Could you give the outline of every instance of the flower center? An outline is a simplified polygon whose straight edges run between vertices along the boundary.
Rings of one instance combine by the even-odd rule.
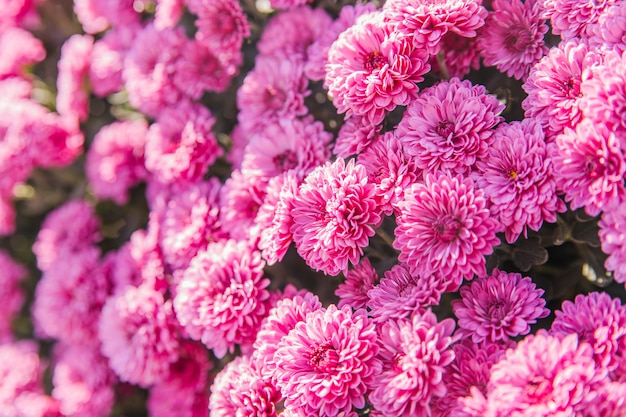
[[[275,165],[281,172],[285,172],[294,168],[298,165],[298,160],[297,156],[295,152],[291,150],[287,150],[282,153],[274,157],[273,161]]]
[[[365,69],[369,72],[382,68],[386,62],[385,58],[381,55],[379,51],[374,51],[364,57],[363,61],[363,65]]]
[[[528,382],[527,389],[527,394],[529,398],[535,399],[539,399],[543,398],[551,392],[551,385],[549,381],[545,377],[539,376],[535,376]]]
[[[525,52],[532,43],[532,36],[526,28],[514,28],[509,31],[506,35],[504,39],[504,44],[507,50],[518,53]]]
[[[453,123],[447,120],[444,120],[439,122],[435,128],[435,132],[440,136],[443,138],[448,139],[453,132],[454,131],[454,127]]]
[[[311,356],[309,363],[315,371],[320,372],[328,372],[334,370],[338,364],[339,360],[339,356],[337,352],[330,345],[330,343],[326,342],[316,347]]]
[[[265,89],[265,102],[272,108],[282,108],[286,99],[285,93],[271,85],[268,85]]]
[[[580,88],[580,80],[575,79],[574,77],[570,77],[562,83],[562,89],[566,97],[572,99],[578,98],[582,96]]]
[[[505,305],[501,300],[496,301],[488,307],[488,315],[494,323],[499,323],[506,317],[508,312]]]
[[[450,242],[458,237],[463,226],[462,222],[458,219],[454,218],[450,215],[446,215],[434,222],[433,227],[436,237],[446,242]]]

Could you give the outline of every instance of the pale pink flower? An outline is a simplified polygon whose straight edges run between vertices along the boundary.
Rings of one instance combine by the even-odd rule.
[[[134,286],[129,285],[108,299],[103,307],[99,323],[98,335],[102,346],[101,350],[103,355],[108,358],[110,368],[119,376],[120,380],[141,386],[145,388],[164,379],[169,373],[170,365],[178,360],[180,340],[179,330],[174,313],[171,300],[165,300],[162,293],[146,285]]]
[[[416,314],[410,319],[393,319],[382,323],[379,329],[380,357],[383,364],[382,372],[374,380],[371,392],[368,398],[373,407],[384,416],[395,417],[406,417],[420,415],[431,415],[430,404],[431,400],[446,395],[446,389],[442,379],[446,368],[453,360],[455,355],[452,349],[454,324],[452,318],[437,322],[436,316],[429,310],[422,315]]]
[[[592,27],[611,5],[619,1],[613,0],[601,0],[592,2],[585,0],[544,0],[540,3],[542,6],[542,17],[550,20],[552,28],[552,32],[565,40],[577,37],[581,38],[585,38],[589,36]]]
[[[571,209],[583,208],[590,216],[597,216],[601,211],[609,209],[620,203],[626,194],[624,186],[624,177],[626,173],[626,164],[619,138],[604,124],[596,124],[591,120],[585,118],[576,126],[575,130],[566,128],[564,134],[557,135],[552,158],[557,189],[565,194],[565,200],[570,203]]]
[[[112,25],[121,26],[138,23],[140,19],[140,15],[134,10],[134,0],[110,0],[105,3],[97,0],[76,0],[74,3],[74,11],[85,32],[92,34],[96,34],[105,30]]]
[[[291,229],[298,252],[313,269],[320,270],[329,275],[335,275],[348,269],[348,263],[357,264],[376,227],[381,223],[382,217],[378,207],[379,203],[373,184],[368,183],[365,168],[351,160],[347,163],[340,157],[334,163],[329,162],[317,168],[306,177],[300,188],[298,198],[294,199],[292,212],[293,224]]]
[[[186,0],[189,10],[197,16],[195,24],[198,29],[195,35],[196,39],[211,50],[229,54],[239,50],[242,46],[244,39],[250,37],[250,26],[239,2],[235,0]]]
[[[85,88],[94,41],[92,36],[86,35],[72,35],[63,45],[61,51],[61,56],[58,62],[57,95],[56,108],[60,115],[69,117],[79,121],[86,121],[89,111],[89,93]]]
[[[26,75],[26,66],[41,62],[45,58],[46,54],[43,43],[31,33],[23,29],[17,28],[10,28],[0,32],[0,79],[4,79],[11,76],[22,76]]]
[[[21,286],[21,282],[27,278],[28,271],[25,267],[13,260],[9,254],[1,249],[0,254],[0,293],[0,299],[3,301],[0,305],[0,343],[10,342],[13,338],[11,323],[13,319],[19,312],[25,300],[25,294]]]
[[[493,253],[493,247],[500,243],[495,233],[499,227],[498,222],[491,217],[487,205],[487,200],[482,190],[474,188],[474,183],[470,178],[452,177],[443,174],[438,176],[427,175],[424,183],[413,184],[405,193],[404,200],[398,203],[401,213],[397,220],[398,225],[395,232],[394,248],[400,250],[399,261],[406,263],[412,273],[423,277],[435,273],[440,273],[452,288],[460,286],[464,279],[472,279],[474,275],[485,276],[485,256]]]
[[[548,30],[548,26],[542,18],[540,0],[527,0],[523,2],[519,0],[493,0],[492,5],[494,10],[490,13],[478,39],[484,66],[494,66],[500,71],[515,79],[525,79],[533,66],[549,51],[544,42],[544,35]]]
[[[590,45],[599,48],[603,51],[608,51],[613,50],[619,54],[626,52],[626,4],[622,1],[616,1],[613,5],[609,6],[599,15],[598,22],[592,26],[588,26],[587,32],[591,32],[590,36],[588,40]]]
[[[0,409],[9,409],[13,407],[15,399],[22,394],[29,393],[43,394],[43,390],[42,379],[45,368],[45,364],[38,354],[39,347],[36,341],[27,339],[9,343],[0,344],[0,373],[3,377],[0,392]],[[10,413],[9,416],[14,417]]]
[[[264,265],[259,252],[251,248],[247,242],[229,241],[210,243],[206,249],[200,251],[185,270],[178,286],[174,302],[174,307],[179,321],[191,339],[202,341],[218,358],[222,358],[227,352],[233,352],[235,345],[252,345],[263,318],[268,314],[270,293],[266,289],[270,282],[264,275],[263,270]]]
[[[610,382],[602,385],[595,393],[597,396],[592,405],[585,407],[587,408],[580,413],[581,417],[620,417],[626,415],[626,401],[624,400],[626,397],[626,383]]]
[[[275,353],[277,384],[285,399],[285,407],[302,410],[307,415],[314,415],[322,417],[345,416],[356,416],[352,409],[363,409],[366,403],[365,395],[381,369],[380,361],[376,356],[378,352],[377,336],[374,325],[367,317],[365,310],[357,310],[354,314],[349,306],[339,309],[333,304],[326,309],[315,310],[307,315],[305,321],[299,323],[281,340]]]
[[[378,280],[378,274],[367,257],[363,257],[358,264],[344,273],[345,277],[345,281],[338,285],[335,294],[339,299],[337,306],[342,309],[345,306],[349,306],[354,309],[358,309],[365,308],[369,300],[368,291],[372,290]]]
[[[154,24],[157,29],[161,30],[175,27],[180,20],[184,12],[184,0],[157,0],[156,8],[154,16]]]
[[[457,77],[447,81],[443,81],[425,90],[407,108],[394,134],[404,146],[407,153],[415,158],[416,165],[426,173],[434,174],[441,171],[452,175],[469,173],[477,158],[484,157],[493,141],[493,129],[503,118],[499,115],[505,107],[498,102],[496,97],[486,93],[485,87],[481,85],[474,85],[468,80],[461,81]]]
[[[605,264],[607,270],[613,272],[615,281],[619,283],[626,283],[626,202],[622,202],[621,204],[610,210],[605,210],[598,223],[599,229],[598,233],[600,238],[602,251],[608,255]]]
[[[40,24],[40,20],[37,7],[43,0],[2,0],[0,3],[0,32],[12,27],[21,27],[31,29],[36,27]]]
[[[528,96],[522,101],[522,107],[525,111],[525,117],[534,119],[541,124],[545,131],[548,139],[552,139],[557,135],[562,133],[566,127],[573,128],[582,118],[581,104],[582,94],[581,85],[587,82],[592,76],[592,67],[600,63],[602,57],[596,51],[577,39],[561,42],[558,46],[551,49],[548,54],[532,67],[523,87]]]
[[[355,24],[341,34],[331,47],[328,56],[327,72],[325,81],[334,104],[340,114],[346,113],[346,118],[355,115],[366,117],[372,125],[382,122],[387,112],[399,106],[406,105],[416,97],[418,90],[417,84],[423,80],[423,75],[430,70],[427,51],[414,45],[411,36],[394,30],[393,24],[384,21],[383,14],[377,12],[364,15],[358,18]]]
[[[505,236],[508,243],[514,243],[522,233],[526,237],[529,228],[538,232],[544,221],[553,223],[557,221],[556,213],[565,211],[566,207],[557,195],[552,163],[545,141],[542,126],[533,119],[524,119],[523,121],[500,125],[495,131],[492,144],[485,156],[477,161],[474,178],[491,202],[490,210],[498,219],[504,228]]]
[[[364,151],[381,136],[382,124],[372,124],[366,117],[354,115],[345,120],[337,135],[333,149],[333,154],[346,159],[354,155],[358,155]]]

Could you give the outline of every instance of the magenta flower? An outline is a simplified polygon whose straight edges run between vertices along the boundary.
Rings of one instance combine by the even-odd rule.
[[[387,112],[399,106],[406,105],[415,98],[418,90],[417,84],[423,80],[423,76],[430,68],[426,51],[413,45],[412,36],[394,30],[394,25],[385,21],[382,13],[369,13],[358,18],[355,24],[341,34],[331,47],[328,56],[327,72],[325,82],[339,114],[345,113],[347,117],[354,115],[366,117],[372,125],[382,122]]]
[[[596,51],[577,39],[559,43],[558,47],[550,49],[549,53],[533,66],[523,86],[528,96],[521,102],[526,117],[534,119],[541,124],[545,131],[548,139],[552,139],[557,135],[562,133],[566,127],[574,128],[582,118],[581,104],[582,96],[581,85],[589,81],[592,76],[591,68],[600,63],[601,57]]]
[[[100,97],[104,97],[110,94],[120,91],[123,87],[124,83],[122,73],[124,66],[124,59],[127,52],[131,47],[135,38],[142,28],[138,23],[137,25],[131,25],[117,26],[106,32],[102,37],[95,41],[91,55],[92,59],[89,66],[89,80],[94,94]]]
[[[384,416],[399,417],[422,415],[431,415],[430,404],[431,400],[446,395],[446,388],[442,379],[446,367],[451,364],[454,358],[454,353],[450,347],[453,341],[451,336],[454,329],[454,322],[451,318],[438,323],[436,317],[430,310],[423,315],[414,315],[412,319],[393,319],[382,324],[379,330],[380,356],[383,364],[382,372],[374,381],[371,393],[368,398],[373,407]]]
[[[499,227],[498,222],[490,216],[483,190],[476,190],[471,178],[451,177],[442,174],[438,176],[427,175],[424,183],[415,183],[405,193],[405,199],[398,203],[401,213],[397,220],[398,225],[395,232],[394,248],[400,250],[399,261],[406,263],[412,273],[423,277],[437,272],[446,279],[450,288],[458,288],[464,279],[472,279],[474,275],[485,276],[485,255],[493,253],[493,247],[499,243],[496,233]]]
[[[357,264],[363,253],[363,248],[369,244],[369,237],[374,236],[374,227],[378,226],[382,220],[373,184],[368,183],[365,168],[351,160],[347,163],[340,157],[334,163],[329,162],[317,168],[306,177],[300,188],[299,197],[293,201],[293,223],[291,231],[299,254],[314,270],[320,270],[329,275],[335,275],[348,269],[348,263]]]
[[[484,66],[494,66],[500,71],[517,79],[525,79],[533,65],[539,61],[548,51],[543,38],[549,28],[541,16],[542,9],[539,0],[528,0],[524,2],[520,0],[493,0],[492,5],[494,11],[490,13],[478,39]]]
[[[615,281],[619,283],[626,283],[626,202],[622,202],[621,204],[610,210],[605,210],[598,223],[602,251],[608,255],[608,257],[605,262],[605,266],[608,270],[613,272]]]
[[[364,256],[359,263],[345,273],[345,281],[339,285],[334,294],[339,298],[338,307],[350,306],[354,309],[358,309],[365,308],[369,299],[368,295],[368,291],[374,288],[375,284],[378,280],[378,274],[368,258]]]
[[[434,174],[441,171],[452,175],[469,173],[477,158],[485,157],[489,146],[493,143],[492,130],[503,118],[499,115],[504,108],[494,96],[486,94],[485,87],[471,84],[470,80],[460,81],[457,77],[448,81],[444,81],[422,92],[418,98],[409,105],[395,133],[397,138],[405,147],[407,153],[415,158],[416,165],[426,173]]]
[[[453,312],[458,319],[459,334],[471,338],[474,343],[479,343],[483,341],[498,342],[521,335],[527,335],[531,330],[530,325],[536,323],[537,319],[547,317],[549,310],[545,308],[546,301],[542,297],[544,291],[537,288],[530,278],[524,277],[518,273],[508,273],[495,268],[490,276],[478,278],[460,289],[461,299],[452,301]]]
[[[523,121],[500,125],[495,131],[493,143],[489,149],[487,155],[476,163],[477,172],[474,177],[478,186],[483,189],[491,203],[490,209],[497,217],[504,229],[507,242],[513,244],[522,233],[526,238],[528,228],[538,232],[544,221],[556,223],[556,212],[565,212],[565,204],[557,196],[552,164],[545,142],[542,127],[533,119],[524,119]]]
[[[610,209],[618,204],[625,197],[624,178],[626,174],[626,164],[619,138],[604,124],[597,124],[589,119],[584,119],[577,125],[575,130],[566,129],[564,133],[556,137],[556,142],[552,159],[553,163],[557,189],[565,194],[565,200],[570,203],[572,209],[584,208],[585,212],[592,216],[598,215],[601,211]]]
[[[553,34],[559,35],[563,40],[568,40],[575,37],[584,38],[588,37],[594,25],[610,6],[617,2],[614,0],[603,0],[591,2],[584,0],[543,0],[541,3],[543,10],[542,17],[550,19]]]
[[[230,237],[236,240],[248,240],[252,242],[257,241],[261,232],[259,225],[255,221],[266,195],[267,182],[263,178],[256,176],[245,176],[238,170],[234,170],[224,184],[220,192],[220,218],[222,230],[229,233]]]
[[[299,322],[281,341],[275,354],[277,383],[285,400],[285,407],[299,409],[306,415],[314,415],[322,417],[330,417],[342,415],[353,416],[353,409],[364,409],[366,392],[380,371],[380,362],[376,356],[378,352],[377,337],[374,325],[368,319],[364,310],[357,310],[354,314],[348,306],[339,310],[333,304],[326,309],[317,310],[308,314],[304,322]]]
[[[196,0],[186,0],[189,10],[197,16],[195,24],[198,29],[195,36],[197,40],[207,46],[210,50],[223,52],[228,54],[240,49],[244,39],[250,36],[250,26],[239,2],[232,0],[214,0],[210,1]]]

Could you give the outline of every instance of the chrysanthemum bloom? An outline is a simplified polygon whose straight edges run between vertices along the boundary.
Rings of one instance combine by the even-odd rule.
[[[577,335],[572,334],[561,339],[549,335],[541,329],[537,334],[528,336],[517,344],[516,348],[507,351],[505,357],[491,368],[491,374],[487,389],[487,415],[496,417],[515,416],[535,416],[540,417],[578,415],[590,404],[594,397],[593,392],[606,376],[606,371],[595,366],[592,348],[588,343],[579,343]]]
[[[346,159],[353,155],[357,155],[365,150],[379,138],[382,127],[380,124],[372,124],[366,117],[353,115],[347,119],[341,127],[337,135],[333,149],[333,154]]]
[[[308,57],[304,70],[305,74],[310,80],[317,81],[324,80],[326,72],[325,67],[328,62],[328,53],[331,46],[341,33],[353,25],[358,17],[376,10],[375,3],[358,3],[354,5],[347,4],[342,7],[336,20],[334,20],[308,48],[306,53]]]
[[[183,93],[173,84],[173,79],[176,68],[175,64],[181,55],[184,45],[188,41],[182,27],[159,31],[152,25],[148,25],[137,33],[132,46],[125,57],[123,68],[123,77],[130,104],[146,115],[153,117],[158,116],[162,109],[179,102],[183,97]]]
[[[496,233],[500,224],[491,217],[483,190],[475,189],[472,179],[459,177],[450,177],[442,174],[438,176],[427,175],[424,183],[415,184],[405,191],[404,200],[398,203],[401,213],[397,220],[398,225],[395,232],[394,248],[400,250],[399,261],[406,263],[412,273],[424,277],[437,272],[452,286],[460,286],[464,279],[472,279],[474,275],[485,276],[485,256],[493,253],[493,247],[499,243]]]
[[[486,395],[486,389],[490,376],[491,367],[503,357],[507,348],[515,347],[515,343],[511,341],[505,342],[487,342],[475,343],[468,338],[454,344],[452,348],[455,355],[454,361],[444,370],[443,379],[447,391],[445,396],[436,398],[431,404],[434,417],[470,417],[463,408],[471,401],[471,389],[479,390],[482,395]],[[479,413],[478,417],[483,415]]]
[[[115,295],[109,298],[103,307],[99,323],[99,338],[102,345],[101,351],[108,359],[110,368],[119,376],[119,380],[146,387],[163,380],[169,372],[170,365],[179,359],[179,330],[170,300],[165,300],[162,293],[146,285],[135,287],[129,285]]]
[[[238,240],[248,240],[254,243],[258,239],[261,231],[255,220],[266,195],[267,182],[260,177],[243,175],[240,170],[234,170],[224,184],[220,193],[220,219],[223,231],[229,233],[231,238]]]
[[[416,45],[421,48],[425,48],[431,54],[435,54],[441,49],[441,38],[450,31],[462,37],[471,38],[476,36],[476,31],[484,25],[488,12],[482,5],[482,1],[472,0],[432,0],[428,1],[410,0],[392,0],[386,2],[383,8],[384,13],[387,19],[397,25],[397,30],[403,33],[412,34]]]
[[[267,380],[275,379],[276,363],[275,353],[278,348],[280,342],[299,322],[304,321],[306,317],[310,312],[322,309],[322,305],[316,295],[308,291],[301,291],[292,296],[287,296],[277,301],[276,305],[270,310],[268,315],[263,321],[260,328],[253,346],[254,350],[252,355],[259,371],[263,376]]]
[[[148,175],[144,162],[144,151],[148,129],[147,123],[143,120],[135,121],[119,121],[102,127],[95,136],[87,154],[85,167],[86,175],[94,195],[100,199],[110,198],[118,204],[122,205],[128,202],[130,188],[145,180]]]
[[[19,28],[10,28],[4,31],[0,31],[0,78],[4,79],[11,76],[21,76],[26,74],[25,68],[26,66],[40,62],[45,58],[46,54],[43,43],[30,32]]]
[[[209,375],[212,365],[207,356],[207,351],[200,342],[183,341],[180,348],[179,359],[171,365],[170,370],[165,379],[151,387],[147,403],[148,411],[152,417],[167,417],[175,415],[179,417],[207,417]]]
[[[347,163],[340,157],[334,163],[329,162],[317,168],[306,177],[299,191],[299,197],[293,201],[293,218],[292,233],[298,252],[310,267],[316,270],[320,270],[329,275],[335,275],[348,269],[348,263],[357,264],[363,253],[363,248],[369,244],[369,237],[374,236],[374,228],[381,224],[382,218],[374,185],[368,182],[365,168],[351,160]]]
[[[399,106],[406,105],[416,97],[418,90],[417,84],[423,80],[422,76],[430,70],[427,52],[413,44],[412,36],[395,30],[393,24],[385,21],[382,13],[368,13],[358,18],[355,24],[341,34],[331,47],[328,54],[327,72],[325,81],[334,104],[340,114],[345,113],[347,118],[353,115],[366,117],[373,125],[382,122],[387,112]]]
[[[234,0],[187,0],[187,4],[191,12],[196,15],[195,25],[198,29],[194,37],[211,50],[223,53],[231,53],[241,48],[244,38],[250,37],[250,26],[239,2]]]
[[[267,193],[263,202],[259,209],[255,222],[258,226],[260,230],[260,234],[258,247],[268,265],[273,265],[283,259],[293,241],[293,236],[290,229],[293,222],[291,212],[293,208],[293,202],[298,193],[298,188],[301,181],[295,171],[289,171],[270,180],[267,187]]]
[[[273,383],[262,377],[253,358],[249,356],[238,356],[232,362],[228,363],[216,377],[211,389],[209,403],[210,417],[260,416],[267,417],[277,417],[280,412],[281,393]]]
[[[97,247],[87,247],[80,251],[62,253],[62,257],[56,260],[44,273],[35,290],[35,299],[32,306],[32,314],[36,333],[39,337],[53,338],[70,343],[79,343],[86,340],[93,340],[97,338],[97,325],[101,310],[113,289],[112,282],[102,269],[98,263],[100,252]]]
[[[355,266],[344,273],[345,279],[338,287],[335,291],[335,295],[339,298],[338,307],[350,306],[354,309],[358,309],[365,308],[369,298],[367,292],[373,288],[378,280],[378,274],[376,270],[371,264],[369,258],[364,257]]]
[[[305,115],[308,111],[304,103],[304,98],[310,94],[307,81],[303,74],[303,62],[298,60],[285,59],[285,57],[267,56],[259,55],[256,60],[255,66],[246,76],[243,81],[243,85],[237,90],[237,105],[239,109],[238,120],[242,128],[249,133],[262,128],[279,120],[290,119]]]
[[[115,398],[113,386],[116,378],[108,366],[105,358],[100,354],[98,344],[77,344],[59,343],[54,346],[54,363],[52,381],[54,387],[52,391],[52,397],[58,401],[60,410],[64,415],[75,417],[104,417],[109,415],[112,409]],[[92,342],[86,340],[82,342]]]
[[[548,51],[543,38],[549,28],[541,16],[542,9],[539,0],[528,0],[524,2],[520,0],[493,0],[492,5],[494,11],[490,13],[478,39],[484,66],[494,66],[500,71],[517,79],[525,79],[531,67],[541,59]]]
[[[440,42],[441,48],[440,52],[441,56],[437,55],[431,56],[430,63],[434,71],[439,73],[443,76],[442,70],[438,61],[441,57],[445,66],[448,76],[462,78],[472,70],[478,70],[480,67],[480,51],[478,45],[478,40],[475,36],[470,38],[461,36],[453,32],[449,32],[442,37]]]
[[[3,410],[13,406],[15,398],[21,394],[30,392],[35,393],[43,393],[42,378],[45,366],[38,354],[39,347],[35,341],[31,340],[22,340],[17,342],[0,344],[0,373],[3,377],[0,392],[0,406]]]
[[[536,323],[537,319],[546,317],[550,312],[545,307],[546,301],[542,297],[544,291],[537,288],[530,278],[524,277],[520,274],[501,271],[495,268],[489,277],[479,277],[471,283],[462,287],[460,291],[461,299],[452,301],[453,312],[458,319],[459,335],[470,337],[475,344],[483,341],[498,342],[521,335],[527,335],[530,331],[530,325]]]
[[[582,118],[582,112],[580,107],[582,96],[581,84],[586,83],[592,76],[591,68],[601,62],[601,55],[578,39],[560,42],[557,47],[550,49],[549,53],[532,67],[523,87],[528,96],[522,101],[522,107],[525,111],[525,117],[534,119],[542,125],[548,139],[552,139],[557,135],[562,133],[566,127],[573,128]]]
[[[431,414],[429,402],[433,399],[445,395],[446,391],[442,378],[445,368],[454,360],[454,353],[450,347],[453,340],[454,320],[448,319],[438,323],[436,317],[430,310],[422,315],[414,315],[412,319],[393,319],[382,324],[379,329],[380,356],[383,364],[382,372],[374,380],[372,390],[368,397],[369,401],[375,409],[383,415],[391,417],[404,417]]]
[[[512,244],[522,233],[526,238],[528,228],[538,231],[544,222],[556,222],[556,212],[565,212],[565,204],[557,197],[552,162],[545,142],[542,126],[533,119],[525,119],[521,122],[513,122],[501,125],[495,130],[493,142],[485,157],[477,161],[474,179],[479,187],[484,190],[491,203],[490,209],[503,226],[507,242]]]
[[[370,315],[375,322],[382,323],[390,319],[409,318],[416,314],[424,314],[428,307],[438,305],[442,293],[457,288],[450,288],[444,277],[436,273],[423,277],[410,273],[408,267],[403,264],[397,264],[390,270],[386,271],[380,283],[367,291],[368,300],[366,305],[370,310]]]
[[[308,314],[304,322],[300,322],[281,341],[275,354],[277,383],[285,399],[285,407],[303,410],[305,415],[314,415],[322,417],[340,416],[354,416],[353,409],[362,409],[365,405],[365,394],[381,370],[380,360],[376,356],[378,352],[377,336],[374,325],[367,317],[365,310],[357,310],[354,314],[348,305],[339,310],[335,305],[331,305],[325,310],[317,310]]]
[[[587,31],[592,32],[588,40],[590,45],[599,48],[604,51],[609,51],[613,50],[619,54],[623,54],[626,50],[626,3],[619,1],[614,4],[606,8],[604,12],[599,17],[597,24],[594,25]]]
[[[393,132],[388,132],[381,136],[358,156],[358,162],[365,167],[369,180],[376,185],[376,190],[381,202],[381,208],[387,216],[397,210],[397,203],[402,200],[405,191],[409,186],[422,178],[422,170],[418,167],[414,157],[409,156],[403,144]]]
[[[619,283],[626,283],[626,202],[622,202],[621,204],[610,210],[605,210],[598,223],[602,251],[608,255],[608,257],[605,262],[605,266],[608,270],[613,272],[615,281]]]
[[[575,37],[586,38],[590,35],[590,30],[598,20],[605,12],[607,8],[616,3],[616,0],[603,0],[591,2],[584,0],[543,0],[541,3],[543,11],[542,18],[549,19],[552,27],[552,32],[557,35],[560,35],[563,40],[567,40]]]
[[[0,298],[2,302],[0,305],[0,343],[8,342],[13,339],[11,323],[14,317],[20,310],[24,301],[25,296],[20,284],[27,276],[28,272],[26,268],[12,259],[3,249],[0,253],[0,290]]]
[[[469,80],[460,81],[457,77],[448,81],[444,81],[423,91],[418,98],[409,105],[395,133],[409,155],[414,156],[416,165],[426,173],[446,172],[452,175],[469,173],[477,158],[485,157],[489,144],[493,143],[493,129],[503,118],[499,115],[505,107],[498,102],[496,97],[486,93],[485,87],[480,85],[472,85]]]
[[[217,178],[212,178],[208,181],[200,181],[192,183],[182,182],[174,183],[169,186],[153,209],[159,224],[159,242],[165,262],[173,269],[186,268],[193,257],[211,241],[216,241],[227,236],[220,231],[219,212],[219,193],[222,185]]]
[[[268,179],[294,169],[298,176],[302,178],[317,166],[326,162],[330,157],[329,145],[332,140],[332,134],[324,130],[324,126],[322,122],[314,120],[311,115],[303,118],[279,119],[275,122],[267,125],[250,136],[248,144],[245,149],[241,169],[243,174],[249,176],[258,176]]]
[[[83,121],[87,119],[89,108],[89,93],[85,88],[94,41],[92,36],[86,35],[72,35],[63,45],[61,52],[61,56],[58,62],[58,70],[56,107],[59,114],[72,118],[78,121]]]
[[[266,288],[270,283],[263,273],[264,263],[261,258],[260,253],[252,249],[247,242],[228,241],[209,244],[206,249],[199,252],[185,271],[179,284],[174,301],[174,307],[179,321],[191,339],[202,341],[219,358],[234,350],[235,345],[252,345],[262,320],[268,313],[269,308],[268,304],[270,295]]]
[[[583,96],[581,104],[583,111],[583,116],[591,120],[597,125],[602,125],[613,131],[619,140],[623,149],[626,149],[626,105],[626,54],[620,54],[613,51],[607,53],[604,57],[604,63],[593,68],[591,78],[581,85]]]
[[[564,133],[556,137],[552,160],[557,189],[565,194],[565,200],[570,203],[572,209],[584,208],[585,212],[592,216],[598,215],[601,211],[610,209],[618,204],[626,194],[624,186],[624,177],[626,173],[626,164],[618,136],[603,124],[596,124],[592,120],[585,118],[577,125],[575,130],[566,128]]]
[[[45,272],[57,261],[61,259],[62,253],[71,252],[78,252],[101,240],[100,227],[100,220],[96,215],[92,206],[83,200],[74,200],[66,203],[49,213],[43,223],[33,246],[33,251],[37,259],[37,265],[40,270]],[[69,260],[63,258],[63,263]]]
[[[194,182],[200,180],[205,174],[209,166],[222,154],[222,150],[219,146],[212,131],[215,120],[209,110],[201,105],[184,100],[176,105],[161,109],[157,122],[151,125],[147,134],[145,149],[145,160],[146,168],[164,183],[171,183],[182,180]]]
[[[579,293],[573,302],[564,300],[560,311],[555,312],[556,317],[551,326],[550,333],[556,336],[564,337],[572,333],[577,334],[580,342],[587,342],[593,347],[594,357],[598,367],[606,368],[610,372],[615,372],[619,378],[626,369],[626,309],[617,298],[611,298],[607,293],[594,292],[584,295]]]

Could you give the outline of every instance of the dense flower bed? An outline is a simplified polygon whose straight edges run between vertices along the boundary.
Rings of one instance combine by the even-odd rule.
[[[173,417],[375,417],[626,416],[626,157],[626,0],[393,0],[364,2],[333,0],[0,0],[0,416],[13,417]]]

